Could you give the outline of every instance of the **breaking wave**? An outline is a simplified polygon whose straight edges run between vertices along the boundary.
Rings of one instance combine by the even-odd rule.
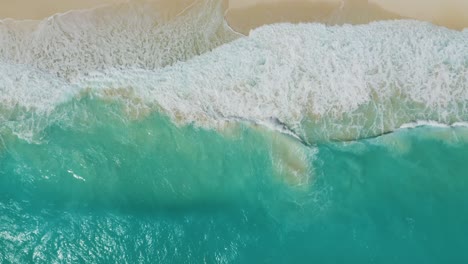
[[[2,37],[0,44],[0,71],[4,77],[0,82],[2,113],[0,117],[15,134],[31,138],[51,121],[61,118],[53,114],[56,107],[86,94],[108,100],[120,101],[126,108],[129,115],[123,118],[139,118],[150,112],[160,112],[170,117],[177,125],[193,123],[198,126],[221,129],[226,123],[243,122],[263,125],[293,136],[306,144],[328,140],[353,140],[380,135],[395,130],[404,124],[424,120],[448,124],[467,121],[468,77],[468,31],[454,31],[427,23],[406,20],[379,22],[357,26],[326,26],[318,24],[281,24],[265,26],[254,31],[248,36],[241,37],[229,29],[224,21],[219,3],[210,1],[203,5],[193,6],[168,22],[159,22],[148,4],[127,4],[92,10],[84,14],[88,22],[79,22],[83,14],[73,12],[50,18],[32,25],[28,22],[4,21],[0,28]],[[118,15],[104,15],[115,10]]]

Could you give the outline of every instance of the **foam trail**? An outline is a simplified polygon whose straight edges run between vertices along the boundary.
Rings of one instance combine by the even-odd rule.
[[[130,1],[126,3],[109,5],[90,10],[80,11],[73,11],[63,14],[59,14],[38,22],[7,20],[0,21],[0,60],[10,63],[26,64],[66,79],[72,79],[80,75],[109,68],[131,68],[154,69],[175,63],[181,60],[185,60],[210,50],[239,36],[227,26],[224,20],[221,1],[209,0],[195,2],[176,15],[167,15],[160,8],[157,1]]]
[[[328,27],[316,24],[291,25],[287,24],[267,26],[252,32],[250,36],[226,45],[192,60],[159,70],[155,73],[146,71],[113,71],[85,80],[84,85],[104,90],[131,87],[137,97],[167,113],[177,122],[190,123],[215,127],[222,124],[226,117],[269,123],[274,120],[286,125],[298,137],[309,143],[325,140],[350,140],[376,136],[397,129],[402,125],[417,120],[430,120],[440,123],[449,124],[466,121],[468,117],[467,99],[468,52],[466,31],[458,32],[416,21],[392,21],[360,26]],[[98,92],[105,97],[108,92]]]
[[[177,10],[168,15],[166,10],[161,9],[157,1],[130,1],[126,3],[109,5],[89,10],[75,11],[55,15],[41,21],[19,21],[8,19],[0,20],[0,122],[21,137],[30,140],[45,127],[56,120],[49,115],[56,107],[89,88],[77,85],[76,82],[87,76],[109,69],[129,69],[133,68],[152,70],[172,64],[178,61],[189,59],[241,36],[231,30],[224,20],[222,2],[213,0],[197,1],[182,10]]]
[[[233,120],[247,120],[259,124],[279,124],[291,134],[308,144],[325,140],[350,140],[372,137],[392,131],[404,124],[417,120],[431,120],[439,123],[450,124],[468,120],[468,80],[468,49],[467,45],[468,31],[458,32],[416,21],[391,21],[358,26],[325,26],[317,24],[304,24],[300,25],[282,24],[266,26],[253,31],[249,37],[242,38],[187,61],[181,61],[171,66],[159,68],[123,64],[97,71],[95,63],[85,61],[82,67],[93,71],[81,73],[74,79],[65,83],[72,88],[61,88],[51,97],[40,98],[36,95],[24,101],[22,95],[27,93],[27,83],[38,77],[17,78],[16,74],[8,76],[9,84],[3,84],[2,90],[9,96],[2,101],[10,100],[24,107],[49,108],[64,101],[50,102],[57,98],[72,98],[65,93],[76,91],[123,102],[129,109],[134,108],[136,113],[162,111],[179,124],[195,123],[200,126],[218,128]],[[54,87],[52,80],[50,85],[43,83],[34,88],[46,90],[48,85]],[[63,73],[63,70],[48,70],[51,74]],[[73,50],[66,49],[62,52],[71,51],[65,57],[73,55]]]

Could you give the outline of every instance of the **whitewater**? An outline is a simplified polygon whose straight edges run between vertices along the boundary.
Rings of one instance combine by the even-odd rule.
[[[468,215],[466,193],[468,186],[466,159],[468,152],[468,30],[456,31],[424,22],[409,20],[378,21],[363,25],[332,26],[316,23],[266,25],[253,30],[246,36],[232,30],[225,20],[221,1],[196,1],[175,16],[167,16],[150,2],[138,1],[58,14],[40,21],[4,19],[0,24],[0,262],[70,263],[74,262],[189,263],[298,262],[431,263],[468,261],[462,235]]]

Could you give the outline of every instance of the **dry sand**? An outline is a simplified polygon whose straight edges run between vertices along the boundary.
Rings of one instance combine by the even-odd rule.
[[[340,24],[345,23],[358,24],[379,20],[405,18],[411,18],[428,21],[451,28],[458,29],[468,27],[468,0],[329,0],[226,0],[226,17],[229,23],[234,29],[246,34],[253,28],[266,24],[278,22],[322,22],[332,24]],[[0,18],[29,19],[41,19],[54,14],[68,11],[74,9],[83,9],[111,3],[120,2],[125,0],[0,0]],[[169,14],[176,14],[196,0],[156,0],[162,9],[167,9]]]

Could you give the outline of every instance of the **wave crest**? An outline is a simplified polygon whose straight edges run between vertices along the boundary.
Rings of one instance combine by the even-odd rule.
[[[167,113],[177,121],[210,126],[231,120],[249,120],[253,122],[266,123],[277,120],[305,142],[311,143],[323,140],[351,140],[379,135],[397,129],[403,124],[418,120],[430,120],[449,124],[468,120],[468,109],[466,103],[468,99],[468,48],[465,44],[468,39],[466,32],[458,32],[416,21],[392,21],[359,26],[328,27],[317,24],[306,24],[298,25],[284,24],[267,26],[252,32],[250,36],[223,46],[213,51],[183,63],[178,63],[155,72],[141,71],[113,71],[86,80],[84,85],[98,89],[110,89],[130,87],[148,104],[157,105],[159,109]]]
[[[3,102],[14,101],[22,106],[49,109],[86,90],[94,96],[121,100],[131,108],[165,112],[176,123],[194,123],[201,126],[219,128],[230,122],[246,121],[279,129],[293,135],[306,144],[327,140],[351,140],[375,136],[395,130],[404,124],[420,120],[430,120],[447,124],[468,121],[468,62],[467,31],[458,32],[420,22],[403,20],[356,26],[326,26],[318,24],[282,24],[266,26],[251,32],[250,36],[242,38],[185,61],[176,56],[178,62],[167,67],[138,65],[137,59],[128,64],[122,63],[99,70],[98,64],[83,62],[87,70],[73,69],[81,73],[71,80],[60,78],[64,82],[51,81],[47,83],[48,76],[39,77],[19,74],[8,74],[7,84],[3,84]],[[22,96],[28,93],[30,83],[34,84],[34,91],[50,91],[52,86],[58,88],[49,96]],[[58,62],[53,65],[61,70],[48,69],[49,74],[66,72],[69,67]],[[140,44],[122,39],[113,39],[126,43],[137,50]],[[198,47],[194,42],[188,41],[191,46]],[[44,57],[43,62],[53,57]],[[9,71],[8,64],[3,68]]]
[[[157,3],[149,1],[133,1],[125,3],[106,6],[86,11],[73,11],[63,14],[56,15],[41,21],[20,21],[8,20],[0,21],[0,59],[9,63],[25,64],[66,79],[72,79],[90,72],[111,68],[129,68],[154,69],[170,65],[178,61],[185,60],[206,52],[239,36],[227,26],[223,16],[223,10],[221,1],[209,0],[195,2],[178,13],[169,15],[164,12]]]

